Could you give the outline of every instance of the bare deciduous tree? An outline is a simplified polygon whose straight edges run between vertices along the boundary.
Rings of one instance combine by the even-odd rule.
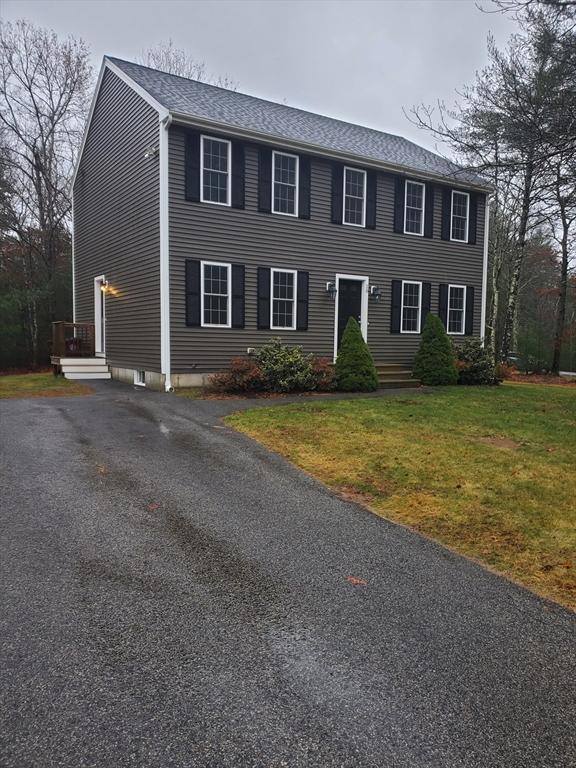
[[[184,49],[176,47],[170,38],[167,42],[163,42],[142,52],[138,60],[143,65],[185,78],[196,80],[231,90],[236,90],[239,84],[227,75],[221,76],[212,75],[208,70],[206,63],[195,59]]]
[[[8,230],[13,242],[10,251],[12,259],[19,259],[23,278],[26,324],[31,350],[31,363],[37,364],[40,352],[39,314],[43,315],[48,323],[54,318],[54,284],[58,272],[69,258],[69,233],[71,202],[69,182],[83,127],[92,80],[88,50],[83,42],[71,39],[60,40],[55,33],[22,20],[14,23],[2,23],[0,27],[0,124],[5,151],[4,158],[10,184]]]

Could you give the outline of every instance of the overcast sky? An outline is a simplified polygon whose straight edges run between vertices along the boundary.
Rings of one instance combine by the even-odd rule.
[[[473,80],[475,72],[486,63],[486,39],[490,31],[502,47],[515,29],[514,21],[498,13],[483,14],[471,0],[211,0],[0,0],[1,15],[4,20],[23,18],[55,30],[60,35],[80,36],[90,45],[96,69],[105,53],[134,61],[143,50],[169,38],[200,61],[205,61],[210,71],[234,78],[240,91],[405,136],[433,149],[434,141],[409,123],[401,110],[422,102],[433,104],[439,99],[452,103],[456,89]],[[479,0],[487,8],[491,0]]]

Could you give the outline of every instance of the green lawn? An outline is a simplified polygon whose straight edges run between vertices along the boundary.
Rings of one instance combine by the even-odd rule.
[[[367,504],[376,513],[414,528],[520,582],[539,593],[576,609],[576,388],[506,384],[497,388],[463,387],[441,388],[428,395],[376,399],[319,401],[237,413],[226,422],[252,436],[344,494]]]
[[[6,375],[0,376],[0,399],[7,399],[37,397],[46,397],[80,395],[91,394],[93,390],[88,386],[75,381],[71,381],[60,376],[56,377],[51,373],[35,373],[31,374]]]

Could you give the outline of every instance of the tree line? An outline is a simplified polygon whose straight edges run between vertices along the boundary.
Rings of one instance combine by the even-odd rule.
[[[505,51],[499,50],[492,38],[488,40],[488,65],[476,75],[475,82],[465,87],[453,108],[439,102],[433,107],[421,105],[410,110],[412,122],[434,135],[462,164],[484,176],[493,187],[490,203],[489,272],[486,341],[492,348],[495,362],[518,358],[524,366],[558,372],[562,365],[576,371],[576,281],[573,268],[576,242],[576,4],[568,1],[498,0],[496,10],[514,13],[521,30],[511,38]]]
[[[488,39],[488,64],[461,93],[457,105],[415,106],[409,115],[414,123],[433,134],[460,163],[484,176],[491,183],[488,294],[486,338],[497,362],[516,358],[527,368],[576,370],[576,278],[574,267],[576,244],[576,4],[562,0],[496,0],[493,10],[515,14],[520,29],[503,51]],[[72,318],[71,273],[71,175],[79,148],[94,82],[89,49],[82,40],[58,38],[54,32],[21,21],[0,25],[0,369],[42,366],[48,362],[51,321]],[[169,41],[141,53],[140,63],[236,89],[230,77],[213,77],[205,66]]]

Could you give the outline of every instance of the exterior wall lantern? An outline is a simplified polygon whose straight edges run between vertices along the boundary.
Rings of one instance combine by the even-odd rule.
[[[334,282],[327,282],[326,285],[326,292],[331,300],[335,300],[337,294],[337,290],[336,285]]]
[[[379,302],[382,296],[382,292],[380,287],[377,285],[370,285],[370,290],[369,288],[370,296],[375,300],[373,301]]]

